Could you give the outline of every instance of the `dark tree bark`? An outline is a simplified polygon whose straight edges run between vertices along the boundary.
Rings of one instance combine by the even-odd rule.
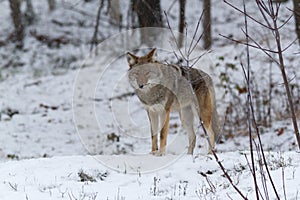
[[[140,28],[147,27],[162,27],[162,15],[160,5],[160,0],[136,0],[135,10],[137,14]],[[142,43],[149,45],[153,45],[153,42],[158,38],[156,37],[160,34],[155,31],[149,31],[141,30],[141,39]]]
[[[50,11],[52,11],[56,8],[56,4],[55,0],[48,0],[48,6]]]
[[[20,9],[20,1],[18,0],[9,0],[11,12],[11,15],[15,29],[15,31],[13,35],[13,39],[17,44],[17,48],[21,48],[23,47],[24,31],[24,26],[22,22],[22,15]]]
[[[206,49],[210,49],[212,44],[211,29],[211,1],[209,0],[204,0],[203,3],[204,12],[203,19],[203,33],[204,47]]]
[[[178,42],[179,47],[182,47],[183,46],[183,42],[184,36],[183,38],[185,23],[185,8],[186,0],[180,0],[179,2],[180,6],[179,21],[179,31],[181,34],[179,35]]]
[[[34,23],[35,19],[35,13],[33,8],[32,1],[30,0],[26,0],[26,6],[25,17],[28,25],[30,25]]]
[[[99,4],[100,2],[100,4],[98,8],[95,27],[94,33],[92,38],[91,43],[90,51],[94,50],[93,49],[94,46],[95,48],[98,44],[99,43],[97,35],[98,35],[98,30],[100,21],[101,13],[102,10],[104,5],[104,0],[100,0]],[[96,56],[98,53],[96,48],[96,50]]]
[[[300,46],[300,0],[293,0],[294,5],[294,9],[295,25],[296,27],[295,28],[298,39],[299,44]]]

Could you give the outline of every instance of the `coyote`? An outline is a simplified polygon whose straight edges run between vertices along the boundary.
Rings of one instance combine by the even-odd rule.
[[[160,156],[165,155],[170,113],[172,111],[178,111],[180,115],[181,124],[188,134],[189,143],[188,154],[193,154],[196,140],[196,136],[193,127],[195,108],[199,107],[200,116],[205,128],[208,132],[210,144],[209,153],[215,145],[215,139],[219,133],[219,125],[212,80],[210,76],[204,72],[198,69],[190,68],[190,79],[188,79],[188,69],[175,65],[159,63],[156,59],[156,49],[154,48],[146,55],[139,57],[129,52],[126,53],[127,60],[129,66],[128,77],[130,84],[134,89],[136,94],[145,107],[147,112],[151,127],[152,145],[152,149],[151,153],[156,154]],[[160,148],[158,151],[158,137],[157,135],[160,130]],[[194,102],[197,102],[197,107]]]

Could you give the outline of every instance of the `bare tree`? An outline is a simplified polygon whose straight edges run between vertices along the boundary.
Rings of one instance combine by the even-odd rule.
[[[210,0],[204,0],[203,3],[204,12],[203,21],[203,30],[204,48],[206,49],[210,49],[212,44],[211,31],[211,4]]]
[[[147,27],[162,27],[162,15],[160,5],[160,0],[136,0],[135,5],[135,11],[137,14],[140,28]],[[150,46],[152,45],[151,43],[156,40],[159,34],[160,33],[149,31],[150,30],[145,31],[145,29],[141,29],[141,39],[142,43],[144,43]]]
[[[295,23],[296,33],[298,38],[299,46],[300,44],[300,0],[293,0],[294,6],[294,11]]]
[[[13,35],[13,39],[16,43],[17,41],[17,48],[21,48],[23,47],[24,31],[24,26],[22,22],[22,15],[20,9],[20,4],[21,4],[19,0],[9,0],[11,12],[11,15],[15,29],[15,31]]]

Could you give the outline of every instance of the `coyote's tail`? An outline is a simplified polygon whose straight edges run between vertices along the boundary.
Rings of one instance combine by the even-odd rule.
[[[217,143],[220,138],[220,127],[218,114],[215,105],[213,110],[212,117],[212,127],[214,134],[215,142]]]

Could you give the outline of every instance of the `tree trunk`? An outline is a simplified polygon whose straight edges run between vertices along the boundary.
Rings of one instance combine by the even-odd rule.
[[[22,15],[20,9],[20,1],[18,0],[9,0],[11,12],[11,16],[14,24],[15,29],[15,33],[13,34],[13,38],[16,43],[17,41],[17,48],[21,48],[23,47],[24,31],[24,27],[22,21]]]
[[[56,4],[55,0],[48,0],[48,6],[50,11],[52,11],[56,8]]]
[[[186,0],[180,0],[179,3],[180,3],[179,20],[180,18],[179,23],[179,33],[178,44],[180,48],[183,46],[184,33],[185,19],[185,8]]]
[[[140,28],[147,27],[162,27],[162,15],[160,5],[160,0],[137,0],[135,10],[137,14]],[[159,36],[159,32],[153,29],[147,29],[149,30],[141,29],[141,42],[147,45],[152,46],[155,42]]]
[[[212,44],[211,29],[211,4],[210,0],[204,0],[203,3],[204,12],[203,19],[203,30],[204,48],[206,49],[210,49]]]
[[[121,31],[122,20],[122,17],[120,5],[120,0],[110,0],[109,3],[109,14],[111,23],[118,25],[120,28]]]
[[[299,44],[300,46],[300,0],[293,0],[294,5],[294,9],[295,25],[296,27],[295,28],[298,39]]]
[[[35,15],[31,0],[26,0],[26,10],[25,15],[28,26],[29,25],[33,24],[35,19]]]

